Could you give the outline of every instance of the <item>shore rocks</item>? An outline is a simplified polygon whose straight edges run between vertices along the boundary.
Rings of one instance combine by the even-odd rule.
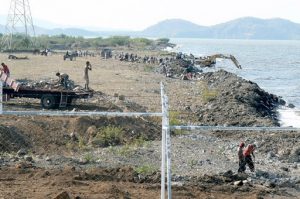
[[[196,114],[200,117],[198,121],[206,125],[216,125],[239,126],[279,126],[276,109],[282,102],[278,97],[263,90],[255,83],[244,79],[224,70],[220,70],[216,72],[203,73],[200,79],[206,87],[202,92],[202,99],[204,102],[203,106],[196,110]]]

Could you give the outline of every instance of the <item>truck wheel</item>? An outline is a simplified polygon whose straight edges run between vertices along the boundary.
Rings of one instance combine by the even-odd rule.
[[[43,95],[41,99],[41,104],[43,108],[48,109],[52,109],[57,107],[57,104],[54,96],[50,94],[45,94],[47,95]]]
[[[67,106],[71,106],[72,104],[72,100],[73,100],[70,96],[67,100]]]

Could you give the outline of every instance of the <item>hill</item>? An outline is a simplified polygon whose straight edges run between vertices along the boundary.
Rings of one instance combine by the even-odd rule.
[[[294,39],[300,39],[300,24],[295,23],[288,20],[278,18],[270,19],[262,19],[251,17],[244,17],[224,23],[211,26],[200,26],[187,21],[177,19],[167,20],[163,21],[148,28],[140,33],[145,36],[158,37],[184,37],[204,38],[227,39],[268,39],[272,40],[287,39],[285,40]]]
[[[211,34],[211,38],[234,39],[268,39],[272,40],[285,39],[289,40],[290,39],[300,39],[300,24],[294,23],[288,20],[278,18],[270,19],[262,19],[250,17],[244,17],[246,18],[241,18],[224,23],[209,27]]]
[[[207,27],[201,26],[198,25],[188,21],[180,19],[172,19],[168,20],[165,20],[149,27],[139,33],[144,36],[157,37],[198,37],[198,35],[206,35],[207,29]]]

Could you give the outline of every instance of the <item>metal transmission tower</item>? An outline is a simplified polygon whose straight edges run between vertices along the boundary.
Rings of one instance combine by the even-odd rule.
[[[19,33],[24,36],[24,41],[26,41],[25,45],[29,46],[33,46],[35,42],[29,38],[34,37],[35,37],[35,31],[32,18],[31,13],[29,2],[28,0],[11,0],[11,2],[9,12],[7,18],[7,23],[5,29],[5,35],[2,37],[1,46],[4,49],[13,49],[13,35],[17,33]]]

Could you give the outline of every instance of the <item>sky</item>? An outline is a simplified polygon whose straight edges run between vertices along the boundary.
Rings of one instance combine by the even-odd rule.
[[[136,0],[45,0],[28,0],[30,4],[33,22],[38,21],[40,26],[41,21],[51,22],[52,26],[69,27],[76,27],[80,28],[85,27],[90,29],[121,30],[142,30],[163,20],[178,18],[190,21],[199,25],[209,26],[242,17],[251,16],[265,19],[274,18],[283,18],[300,24],[300,0],[205,0]],[[1,0],[0,15],[8,15],[11,0]]]

